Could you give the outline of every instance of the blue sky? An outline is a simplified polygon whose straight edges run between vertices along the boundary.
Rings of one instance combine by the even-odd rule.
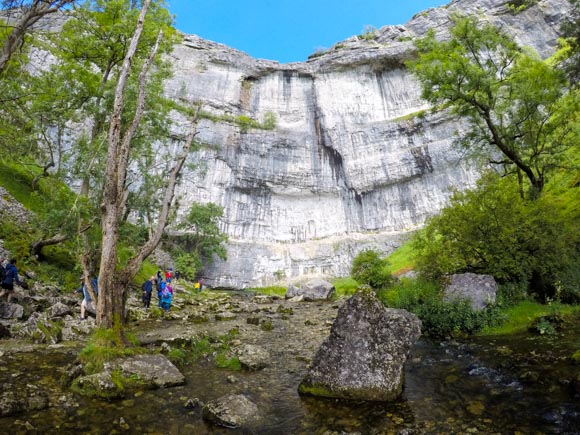
[[[282,62],[303,61],[317,49],[330,47],[335,43],[354,35],[361,34],[366,24],[379,28],[388,24],[405,24],[414,14],[431,7],[443,5],[452,0],[405,0],[401,1],[385,0],[167,0],[170,10],[176,17],[177,28],[185,33],[198,35],[204,38],[222,43],[247,53],[256,58],[275,60]]]

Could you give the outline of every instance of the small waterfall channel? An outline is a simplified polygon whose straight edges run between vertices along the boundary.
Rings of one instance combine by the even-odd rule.
[[[179,434],[421,434],[425,433],[580,434],[580,408],[577,385],[574,392],[574,380],[578,381],[580,366],[573,366],[569,357],[580,348],[580,324],[572,324],[558,336],[533,336],[528,334],[506,337],[481,337],[439,342],[423,338],[416,344],[406,365],[404,393],[399,400],[391,403],[348,402],[298,396],[297,387],[306,372],[308,361],[326,334],[337,307],[328,303],[296,304],[290,320],[273,316],[273,330],[244,335],[250,328],[241,317],[234,322],[241,330],[240,339],[269,348],[273,364],[258,372],[235,372],[215,367],[210,357],[179,367],[186,378],[185,386],[140,392],[122,400],[108,401],[80,397],[61,387],[59,381],[67,365],[73,361],[81,345],[20,345],[16,351],[5,341],[0,342],[0,385],[2,390],[37,387],[49,393],[50,406],[42,410],[0,418],[0,433]],[[259,425],[242,429],[227,429],[206,423],[201,417],[201,408],[187,409],[184,403],[193,398],[206,402],[230,393],[244,394],[257,405],[262,416]],[[156,329],[168,334],[184,322],[145,320],[132,325],[145,336]],[[227,331],[227,322],[211,322],[198,326],[207,333],[214,324]],[[312,330],[321,332],[308,335],[304,328],[306,322]],[[152,339],[148,346],[157,346]]]

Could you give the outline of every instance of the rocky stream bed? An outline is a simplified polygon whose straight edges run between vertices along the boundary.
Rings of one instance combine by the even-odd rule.
[[[13,338],[0,340],[0,433],[89,433],[210,434],[233,433],[256,434],[321,434],[526,433],[575,434],[580,432],[580,419],[578,366],[572,364],[568,356],[579,347],[580,326],[573,323],[557,337],[522,336],[505,338],[478,338],[461,341],[434,342],[423,338],[415,345],[405,367],[405,389],[401,398],[389,403],[333,400],[299,396],[297,390],[317,349],[328,334],[342,300],[319,302],[294,302],[278,298],[244,293],[206,293],[196,296],[178,292],[174,308],[162,318],[155,318],[140,307],[137,298],[129,300],[131,316],[129,329],[149,351],[166,354],[173,349],[186,349],[193,339],[206,337],[217,346],[218,338],[229,334],[230,355],[238,355],[244,364],[242,370],[219,369],[215,364],[215,352],[209,351],[196,360],[177,365],[185,379],[184,385],[135,392],[114,400],[88,398],[72,392],[61,384],[61,380],[87,339],[83,328],[89,329],[93,321],[78,322],[77,306],[64,316],[65,329],[75,332],[75,339],[45,343]],[[202,417],[202,405],[230,394],[242,396],[254,405],[254,417],[240,428],[229,429],[210,422]]]

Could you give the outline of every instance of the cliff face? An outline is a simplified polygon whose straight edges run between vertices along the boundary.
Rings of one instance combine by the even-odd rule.
[[[180,194],[183,213],[190,201],[215,202],[225,208],[223,229],[230,237],[227,262],[216,261],[207,271],[206,282],[211,285],[241,287],[270,284],[281,278],[295,278],[306,274],[343,275],[348,273],[353,256],[361,250],[370,247],[388,252],[398,244],[402,235],[420,225],[445,205],[452,187],[463,188],[473,185],[478,172],[451,144],[466,127],[443,113],[429,114],[427,104],[420,99],[419,85],[403,66],[413,48],[412,38],[423,36],[431,27],[444,38],[451,12],[474,13],[512,34],[521,45],[534,47],[543,57],[552,53],[556,44],[558,24],[569,9],[568,0],[545,0],[514,16],[500,0],[457,0],[444,7],[420,13],[404,26],[388,26],[380,29],[373,40],[352,37],[307,62],[286,64],[254,59],[239,51],[193,36],[187,36],[173,54],[175,75],[167,86],[167,94],[183,101],[200,101],[207,116],[200,122],[198,140],[209,145],[196,153],[197,170],[185,174]],[[275,115],[276,127],[270,130],[242,126],[243,116],[262,122]],[[176,119],[176,130],[186,126],[186,120]]]

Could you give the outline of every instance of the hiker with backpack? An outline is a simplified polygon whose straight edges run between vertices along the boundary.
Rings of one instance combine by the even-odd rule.
[[[161,293],[161,297],[160,299],[161,303],[161,307],[166,313],[170,309],[173,297],[173,291],[172,287],[168,284],[166,284]]]
[[[156,280],[155,281],[155,276],[151,276],[150,279],[147,280],[143,283],[142,288],[143,292],[142,297],[142,301],[144,305],[144,308],[149,309],[150,305],[152,291],[153,289],[153,285]]]
[[[158,303],[158,307],[161,307],[162,297],[162,292],[164,289],[167,283],[165,281],[161,280],[159,281],[158,282],[156,287],[157,289]]]
[[[7,298],[7,302],[10,303],[12,299],[14,291],[14,282],[19,285],[22,284],[19,278],[17,269],[15,265],[16,263],[16,259],[11,259],[4,269],[4,266],[0,271],[0,276],[3,272],[3,275],[1,283],[2,291],[0,294],[0,298],[4,296],[4,294],[8,294]]]

